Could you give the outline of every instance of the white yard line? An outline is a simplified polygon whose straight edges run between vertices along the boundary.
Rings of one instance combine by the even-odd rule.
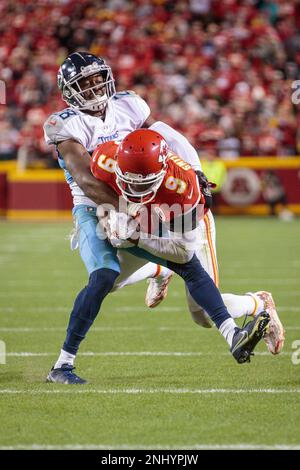
[[[38,287],[47,287],[49,284],[49,279],[31,278],[33,279],[28,278],[26,279],[3,279],[1,285],[6,288],[9,287],[23,287],[27,286]],[[260,281],[264,283],[267,282],[279,281],[281,285],[283,281],[277,277],[279,276],[269,277],[262,279],[258,279],[255,277],[252,278],[236,277],[236,275],[230,276],[231,275],[226,275],[222,277],[222,282],[232,281],[236,283],[238,282],[242,283],[247,282],[251,283]],[[64,279],[64,284],[68,283],[72,284],[75,281],[71,278],[66,278],[66,275],[72,275],[72,271],[66,271],[62,274],[58,275],[51,272],[49,273],[51,278],[51,286],[54,283],[60,284],[62,279]],[[284,278],[285,283],[292,281],[293,282],[300,278],[297,275],[292,277]],[[236,274],[236,270],[227,270],[227,272],[231,272]],[[49,292],[47,289],[42,292]]]
[[[204,354],[201,352],[165,352],[161,351],[155,352],[148,351],[134,352],[121,352],[110,351],[106,352],[84,352],[77,354],[80,356],[85,356],[89,357],[98,356],[102,357],[109,356],[168,356],[166,357],[173,356],[184,356],[182,357],[189,356],[187,357],[194,356],[200,356]],[[10,352],[6,353],[6,357],[43,357],[56,356],[58,353],[40,352]]]
[[[33,309],[29,312],[24,311],[19,307],[12,307],[10,306],[6,307],[0,306],[0,312],[7,313],[22,312],[22,314],[41,313],[46,313],[61,312],[70,313],[71,305],[64,307],[37,307]],[[150,309],[145,306],[131,306],[117,307],[111,306],[110,309],[112,309],[116,312],[123,312],[127,313],[134,312],[150,312]],[[162,306],[158,308],[160,312],[176,312],[185,311],[189,308],[187,306],[179,307],[166,307]]]
[[[132,327],[112,326],[102,327],[93,327],[92,331],[97,332],[102,332],[131,331],[159,331],[163,332],[174,331],[188,331],[195,332],[200,331],[195,327],[183,327],[169,326],[153,327],[149,326],[145,327],[134,326]],[[5,333],[33,333],[40,332],[38,333],[47,332],[65,332],[67,327],[1,327],[0,332]],[[290,331],[296,331],[300,330],[300,326],[285,326],[285,330]]]
[[[130,444],[132,445],[124,444],[115,445],[95,444],[67,444],[63,445],[57,444],[58,445],[23,444],[25,445],[20,444],[8,446],[0,446],[0,450],[300,450],[300,445],[276,444],[272,445],[241,443],[237,443],[235,444],[202,444],[180,445],[180,444],[171,446],[167,445],[152,445]]]
[[[61,306],[53,307],[34,307],[34,310],[29,311],[22,309],[19,307],[13,307],[9,306],[5,307],[6,306],[1,306],[0,309],[0,313],[12,313],[19,312],[23,314],[21,315],[29,315],[35,313],[45,313],[66,312],[70,312],[71,306],[67,306],[65,307]]]
[[[4,327],[0,328],[0,332],[26,333],[27,332],[62,332],[66,331],[66,327],[15,327],[17,328],[11,327]],[[151,327],[148,328],[144,327],[117,327],[109,326],[107,327],[93,327],[93,331],[97,332],[104,331],[113,331],[111,332],[118,331],[148,331]],[[160,330],[164,331],[164,328],[152,328],[153,329]],[[175,328],[181,331],[183,328]]]
[[[245,262],[236,262],[232,261],[234,262],[229,262],[230,266],[230,268],[236,268],[253,269],[257,269],[261,268],[266,269],[266,264],[264,263],[258,262],[254,262],[246,265]],[[294,260],[289,262],[289,266],[296,267],[300,267],[300,260]],[[277,268],[280,272],[281,267],[279,266],[272,265],[268,268],[275,269]]]
[[[225,352],[221,353],[217,352],[192,352],[158,351],[147,351],[127,352],[106,351],[104,352],[84,352],[77,354],[80,356],[95,357],[118,356],[135,356],[139,357],[148,356],[153,357],[157,356],[168,357],[187,357],[210,356],[228,356],[231,354],[229,352]],[[6,355],[8,357],[49,357],[58,355],[54,352],[7,352]],[[266,351],[267,352],[255,352],[255,356],[270,356],[270,353]],[[279,356],[290,356],[291,352],[282,351]]]
[[[229,273],[234,273],[238,270],[247,271],[251,270],[255,270],[259,271],[262,268],[266,269],[266,266],[249,266],[245,264],[243,265],[234,266],[230,264],[229,265],[229,266],[220,267],[220,270],[222,274]],[[290,274],[291,270],[299,270],[300,266],[300,265],[296,265],[288,264],[289,265],[281,266],[268,266],[267,271],[269,275],[271,273],[277,275],[283,271],[288,271]]]
[[[14,289],[11,291],[0,291],[0,298],[19,298],[17,299],[31,297],[37,299],[41,299],[45,300],[45,297],[47,294],[48,298],[53,298],[62,297],[67,298],[72,296],[74,297],[73,292],[72,294],[71,290],[68,292],[59,291],[61,292],[53,291],[47,291],[49,292],[39,290],[35,292],[26,290],[24,291],[15,291]]]
[[[250,285],[254,283],[264,285],[268,284],[275,285],[280,285],[278,286],[293,284],[299,284],[299,277],[293,277],[281,279],[277,278],[269,278],[271,277],[263,278],[240,278],[225,276],[222,280],[222,284],[227,284],[230,280],[230,283],[239,284],[248,284]]]
[[[230,281],[230,285],[246,285],[249,287],[244,290],[254,289],[252,287],[255,280],[255,285],[259,284],[266,290],[270,290],[278,296],[300,297],[300,292],[296,291],[296,288],[299,284],[299,277],[289,278],[291,279],[286,278],[282,280],[278,279],[257,279],[225,278],[222,281],[222,285],[221,292],[233,291],[231,287],[227,287],[228,285],[227,279]],[[45,290],[38,289],[38,291],[16,290],[15,286],[6,285],[4,290],[0,290],[0,297],[15,297],[20,298],[24,297],[43,298],[43,299],[51,294],[51,297],[66,297],[70,296],[74,297],[73,285],[65,291]],[[128,297],[132,297],[133,292],[121,289],[121,290],[111,293],[119,296]],[[296,285],[295,290],[282,290],[277,287],[275,292],[273,286],[285,286],[293,285]],[[168,296],[176,298],[181,296],[178,292],[170,290]],[[29,287],[37,287],[41,284],[33,283]],[[238,294],[243,296],[243,293]],[[185,297],[184,293],[181,295]]]
[[[33,313],[45,313],[62,312],[69,313],[70,309],[70,306],[62,307],[64,306],[57,306],[52,308],[44,306],[45,307],[35,307],[30,311],[23,311],[20,307],[4,306],[0,306],[0,313],[7,313],[22,312],[23,315],[29,315]],[[115,307],[111,307],[116,312],[149,312],[149,308],[145,306],[133,306]],[[157,312],[176,312],[187,311],[188,307],[184,304],[182,307],[178,306],[170,307],[161,306],[157,308]],[[300,306],[280,306],[276,309],[280,312],[287,313],[300,313]]]
[[[214,389],[200,389],[178,388],[131,388],[101,389],[75,388],[63,388],[58,389],[29,390],[23,389],[0,389],[0,395],[57,395],[61,394],[68,395],[96,394],[105,395],[110,395],[123,394],[127,395],[152,394],[179,394],[177,395],[186,394],[207,395],[214,394],[276,394],[300,394],[300,388],[288,389],[277,389],[269,388],[265,389],[261,388],[257,389],[229,389],[224,388]]]

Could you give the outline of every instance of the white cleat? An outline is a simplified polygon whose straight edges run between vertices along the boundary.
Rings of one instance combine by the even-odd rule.
[[[275,355],[280,353],[283,347],[285,339],[285,331],[277,313],[274,300],[271,293],[264,291],[259,291],[254,294],[261,299],[264,303],[264,309],[270,316],[270,320],[268,328],[266,333],[264,336],[264,340],[268,348],[269,352]]]
[[[148,279],[149,286],[146,292],[145,301],[146,305],[150,308],[154,308],[158,306],[167,295],[168,289],[169,284],[174,273],[171,273],[166,276],[159,276],[152,278]]]

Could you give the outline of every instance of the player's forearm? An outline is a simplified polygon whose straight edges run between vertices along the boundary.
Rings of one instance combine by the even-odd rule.
[[[118,206],[118,196],[109,186],[93,177],[90,173],[87,175],[82,175],[78,178],[75,179],[78,185],[82,190],[86,196],[98,205],[104,204],[108,204],[113,205],[116,209]]]
[[[66,168],[76,183],[86,196],[98,205],[103,204],[109,204],[118,207],[118,196],[108,185],[101,181],[100,181],[93,176],[90,170],[90,155],[82,145],[76,142],[70,141],[66,141],[58,144],[58,150],[63,157],[65,162]]]

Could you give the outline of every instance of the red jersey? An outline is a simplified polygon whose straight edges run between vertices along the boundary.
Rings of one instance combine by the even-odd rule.
[[[167,169],[163,180],[153,200],[145,206],[149,212],[155,212],[161,220],[168,222],[190,212],[199,204],[206,203],[199,187],[198,178],[191,166],[175,154],[170,151],[167,160]],[[118,145],[116,142],[112,141],[104,144],[94,151],[91,163],[91,169],[93,176],[107,184],[121,197],[121,191],[116,182],[115,166],[116,162],[116,153]]]

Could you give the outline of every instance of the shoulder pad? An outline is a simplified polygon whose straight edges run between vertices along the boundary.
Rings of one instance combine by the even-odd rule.
[[[50,116],[47,120],[44,125],[44,130],[48,138],[52,140],[58,134],[59,134],[62,129],[64,125],[64,123],[62,119],[59,115],[55,113]]]
[[[63,129],[69,121],[71,119],[78,115],[76,111],[70,108],[67,108],[59,112],[53,113],[46,121],[44,125],[44,130],[47,136],[51,141],[56,142],[57,138],[61,133]]]

